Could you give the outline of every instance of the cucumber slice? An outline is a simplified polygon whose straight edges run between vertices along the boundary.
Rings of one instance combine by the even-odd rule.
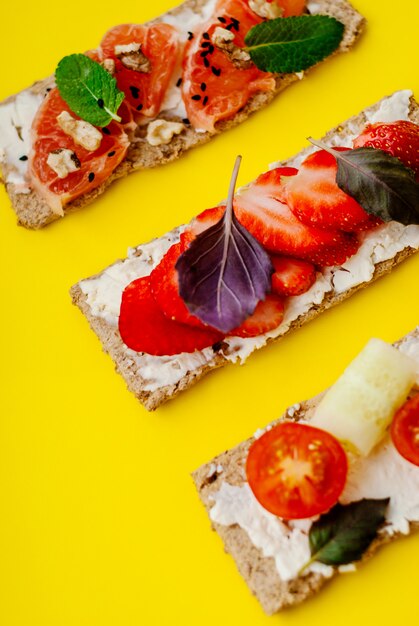
[[[340,378],[326,393],[318,405],[311,424],[328,431],[365,457],[382,438],[395,413],[405,401],[415,381],[416,369],[417,365],[415,361],[395,348],[378,339],[372,339],[355,359],[350,364]]]

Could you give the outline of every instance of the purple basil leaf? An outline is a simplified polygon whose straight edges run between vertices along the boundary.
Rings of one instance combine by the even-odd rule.
[[[308,138],[312,143],[332,154],[337,160],[337,166],[336,182],[340,189],[355,199],[363,208],[367,212],[377,216],[386,222],[393,220],[405,225],[414,224],[419,224],[419,186],[415,179],[415,173],[398,159],[379,149],[368,147],[357,148],[349,151],[341,152],[327,146],[321,142]]]
[[[273,269],[269,256],[253,236],[239,223],[234,214],[233,207],[234,190],[241,160],[238,156],[234,169],[225,214],[215,225],[200,233],[190,246],[179,258],[176,264],[179,278],[179,292],[189,311],[203,322],[225,333],[240,325],[247,317],[253,313],[259,301],[264,299],[271,286],[271,276]]]

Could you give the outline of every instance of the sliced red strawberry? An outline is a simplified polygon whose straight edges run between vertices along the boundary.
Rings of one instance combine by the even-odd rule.
[[[297,176],[289,180],[286,185],[285,199],[289,207],[301,222],[310,226],[327,229],[339,229],[348,232],[355,232],[369,219],[369,215],[364,210],[353,198],[342,191],[336,183],[337,162],[334,156],[324,150],[319,150],[308,156],[302,164]],[[345,151],[349,148],[334,148],[340,151]]]
[[[276,328],[282,321],[284,313],[284,299],[275,295],[269,294],[264,301],[259,302],[253,314],[246,319],[241,325],[229,333],[229,335],[243,337],[253,337],[267,332]]]
[[[369,147],[380,149],[400,159],[402,163],[414,171],[417,180],[419,180],[419,125],[409,121],[400,120],[392,123],[377,123],[367,126],[354,142],[354,148]]]
[[[222,339],[223,335],[217,331],[199,329],[169,320],[162,312],[152,295],[149,277],[142,277],[131,282],[123,291],[119,320],[119,331],[125,344],[134,351],[147,353],[151,355],[160,356],[179,354],[183,352],[193,352],[212,345]]]
[[[294,296],[299,295],[307,291],[314,283],[316,279],[316,270],[313,264],[301,260],[283,256],[272,256],[271,260],[275,270],[272,276],[272,291],[276,294],[282,296]]]
[[[205,210],[196,216],[192,221],[190,225],[189,231],[195,236],[206,230],[212,226],[219,221],[224,213],[225,209],[225,205],[221,205]]]
[[[196,327],[203,329],[210,328],[190,313],[179,293],[179,285],[178,276],[175,265],[179,257],[186,249],[193,238],[191,234],[186,232],[182,234],[180,242],[171,246],[159,264],[152,272],[150,276],[150,283],[152,294],[164,315],[170,320]]]
[[[243,225],[266,249],[272,252],[302,258],[319,265],[336,265],[342,263],[356,252],[359,247],[355,237],[337,230],[325,230],[303,224],[282,200],[284,192],[283,178],[287,177],[287,186],[292,183],[296,176],[289,178],[289,168],[277,168],[262,175],[254,182],[242,190],[236,195],[234,205],[236,216]]]

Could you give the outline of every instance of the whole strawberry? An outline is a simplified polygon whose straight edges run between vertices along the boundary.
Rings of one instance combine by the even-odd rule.
[[[419,126],[409,121],[404,121],[400,120],[392,123],[378,123],[367,126],[354,142],[354,148],[367,147],[371,147],[380,149],[400,159],[402,163],[413,170],[418,181],[419,179]]]

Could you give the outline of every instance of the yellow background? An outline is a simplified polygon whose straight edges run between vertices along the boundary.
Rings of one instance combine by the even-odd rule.
[[[161,234],[224,197],[235,155],[244,154],[239,183],[252,179],[272,161],[298,152],[309,134],[316,136],[397,88],[411,88],[419,95],[417,68],[418,0],[353,0],[369,21],[368,29],[354,51],[330,61],[282,94],[273,105],[237,128],[167,167],[131,176],[115,185],[95,204],[37,233],[18,228],[3,188],[0,195],[1,339],[0,447],[0,625],[5,626],[148,626],[265,625],[297,626],[410,623],[417,612],[419,537],[405,539],[387,548],[356,574],[342,576],[306,605],[270,619],[265,616],[212,531],[189,476],[192,470],[278,416],[287,406],[328,386],[371,335],[394,341],[418,323],[419,294],[417,287],[419,257],[410,259],[397,271],[281,342],[254,355],[245,366],[230,366],[209,376],[197,386],[153,414],[147,413],[127,390],[80,312],[69,303],[68,288],[75,282],[98,271],[125,253],[127,248]],[[94,47],[108,27],[121,22],[142,21],[170,8],[172,0],[130,3],[73,1],[53,3],[20,0],[3,5],[0,29],[1,78],[0,99],[51,73],[61,56]]]

